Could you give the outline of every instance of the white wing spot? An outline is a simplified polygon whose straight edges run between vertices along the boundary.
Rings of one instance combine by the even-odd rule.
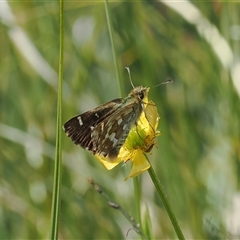
[[[80,115],[79,117],[77,117],[79,121],[80,126],[84,125],[83,124],[81,117]]]
[[[117,133],[112,133],[109,138],[110,138],[110,139],[113,143],[113,145],[117,145],[116,144],[118,141],[119,140],[115,138],[116,134]]]
[[[121,124],[123,120],[122,119],[121,117],[117,122],[119,126]]]
[[[102,122],[100,126],[101,126],[101,130],[103,133],[104,129],[104,122]]]
[[[115,138],[116,134],[114,131],[109,137],[111,141],[112,140]]]
[[[96,112],[95,115],[98,119],[99,117],[99,116]]]
[[[93,130],[95,128],[92,126],[90,126],[90,129]]]
[[[106,135],[105,134],[105,139],[109,138],[109,136],[108,131]]]

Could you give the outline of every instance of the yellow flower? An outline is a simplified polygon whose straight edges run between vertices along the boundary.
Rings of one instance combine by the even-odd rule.
[[[143,101],[145,106],[136,126],[132,128],[123,146],[122,146],[116,159],[111,160],[102,156],[96,155],[99,161],[103,164],[105,168],[109,170],[113,168],[121,162],[126,162],[132,160],[132,167],[131,171],[129,175],[125,180],[130,177],[134,177],[147,170],[150,166],[144,154],[145,153],[150,152],[155,143],[155,137],[160,135],[160,133],[157,129],[159,120],[159,117],[155,103],[151,101],[148,102],[147,98]]]

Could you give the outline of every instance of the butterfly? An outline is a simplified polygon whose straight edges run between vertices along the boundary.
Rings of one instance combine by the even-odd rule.
[[[79,115],[75,116],[66,122],[63,126],[63,128],[67,136],[71,138],[74,143],[81,146],[81,147],[95,155],[113,160],[118,156],[119,152],[132,128],[137,125],[137,122],[144,109],[145,104],[144,99],[147,99],[149,88],[140,86],[138,87],[134,87],[133,89],[126,98],[118,98],[108,102],[93,109]]]

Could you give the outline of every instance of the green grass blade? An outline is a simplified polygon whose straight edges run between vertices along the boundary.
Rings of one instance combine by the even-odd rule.
[[[61,184],[62,162],[62,148],[61,144],[62,134],[62,93],[63,71],[63,56],[64,34],[64,28],[63,24],[64,18],[63,13],[64,15],[64,0],[60,0],[60,35],[59,68],[58,94],[57,111],[57,123],[56,140],[55,163],[54,168],[54,172],[53,195],[52,203],[51,222],[51,226],[50,239],[58,239],[58,230],[59,216],[61,200]]]
[[[110,38],[112,50],[114,63],[115,67],[116,74],[119,87],[120,91],[122,97],[123,96],[124,90],[123,91],[123,86],[120,75],[119,67],[117,59],[115,44],[113,32],[111,21],[110,11],[109,10],[108,2],[109,1],[105,0],[105,9],[107,21],[108,27]]]

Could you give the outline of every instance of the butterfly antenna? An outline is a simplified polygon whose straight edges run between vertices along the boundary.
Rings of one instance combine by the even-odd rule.
[[[169,79],[161,83],[154,86],[152,87],[156,87],[160,85],[171,83],[173,83],[173,80]]]
[[[133,84],[131,77],[130,68],[129,67],[125,67],[127,71],[129,76],[130,82],[133,88],[135,88],[135,86]]]

